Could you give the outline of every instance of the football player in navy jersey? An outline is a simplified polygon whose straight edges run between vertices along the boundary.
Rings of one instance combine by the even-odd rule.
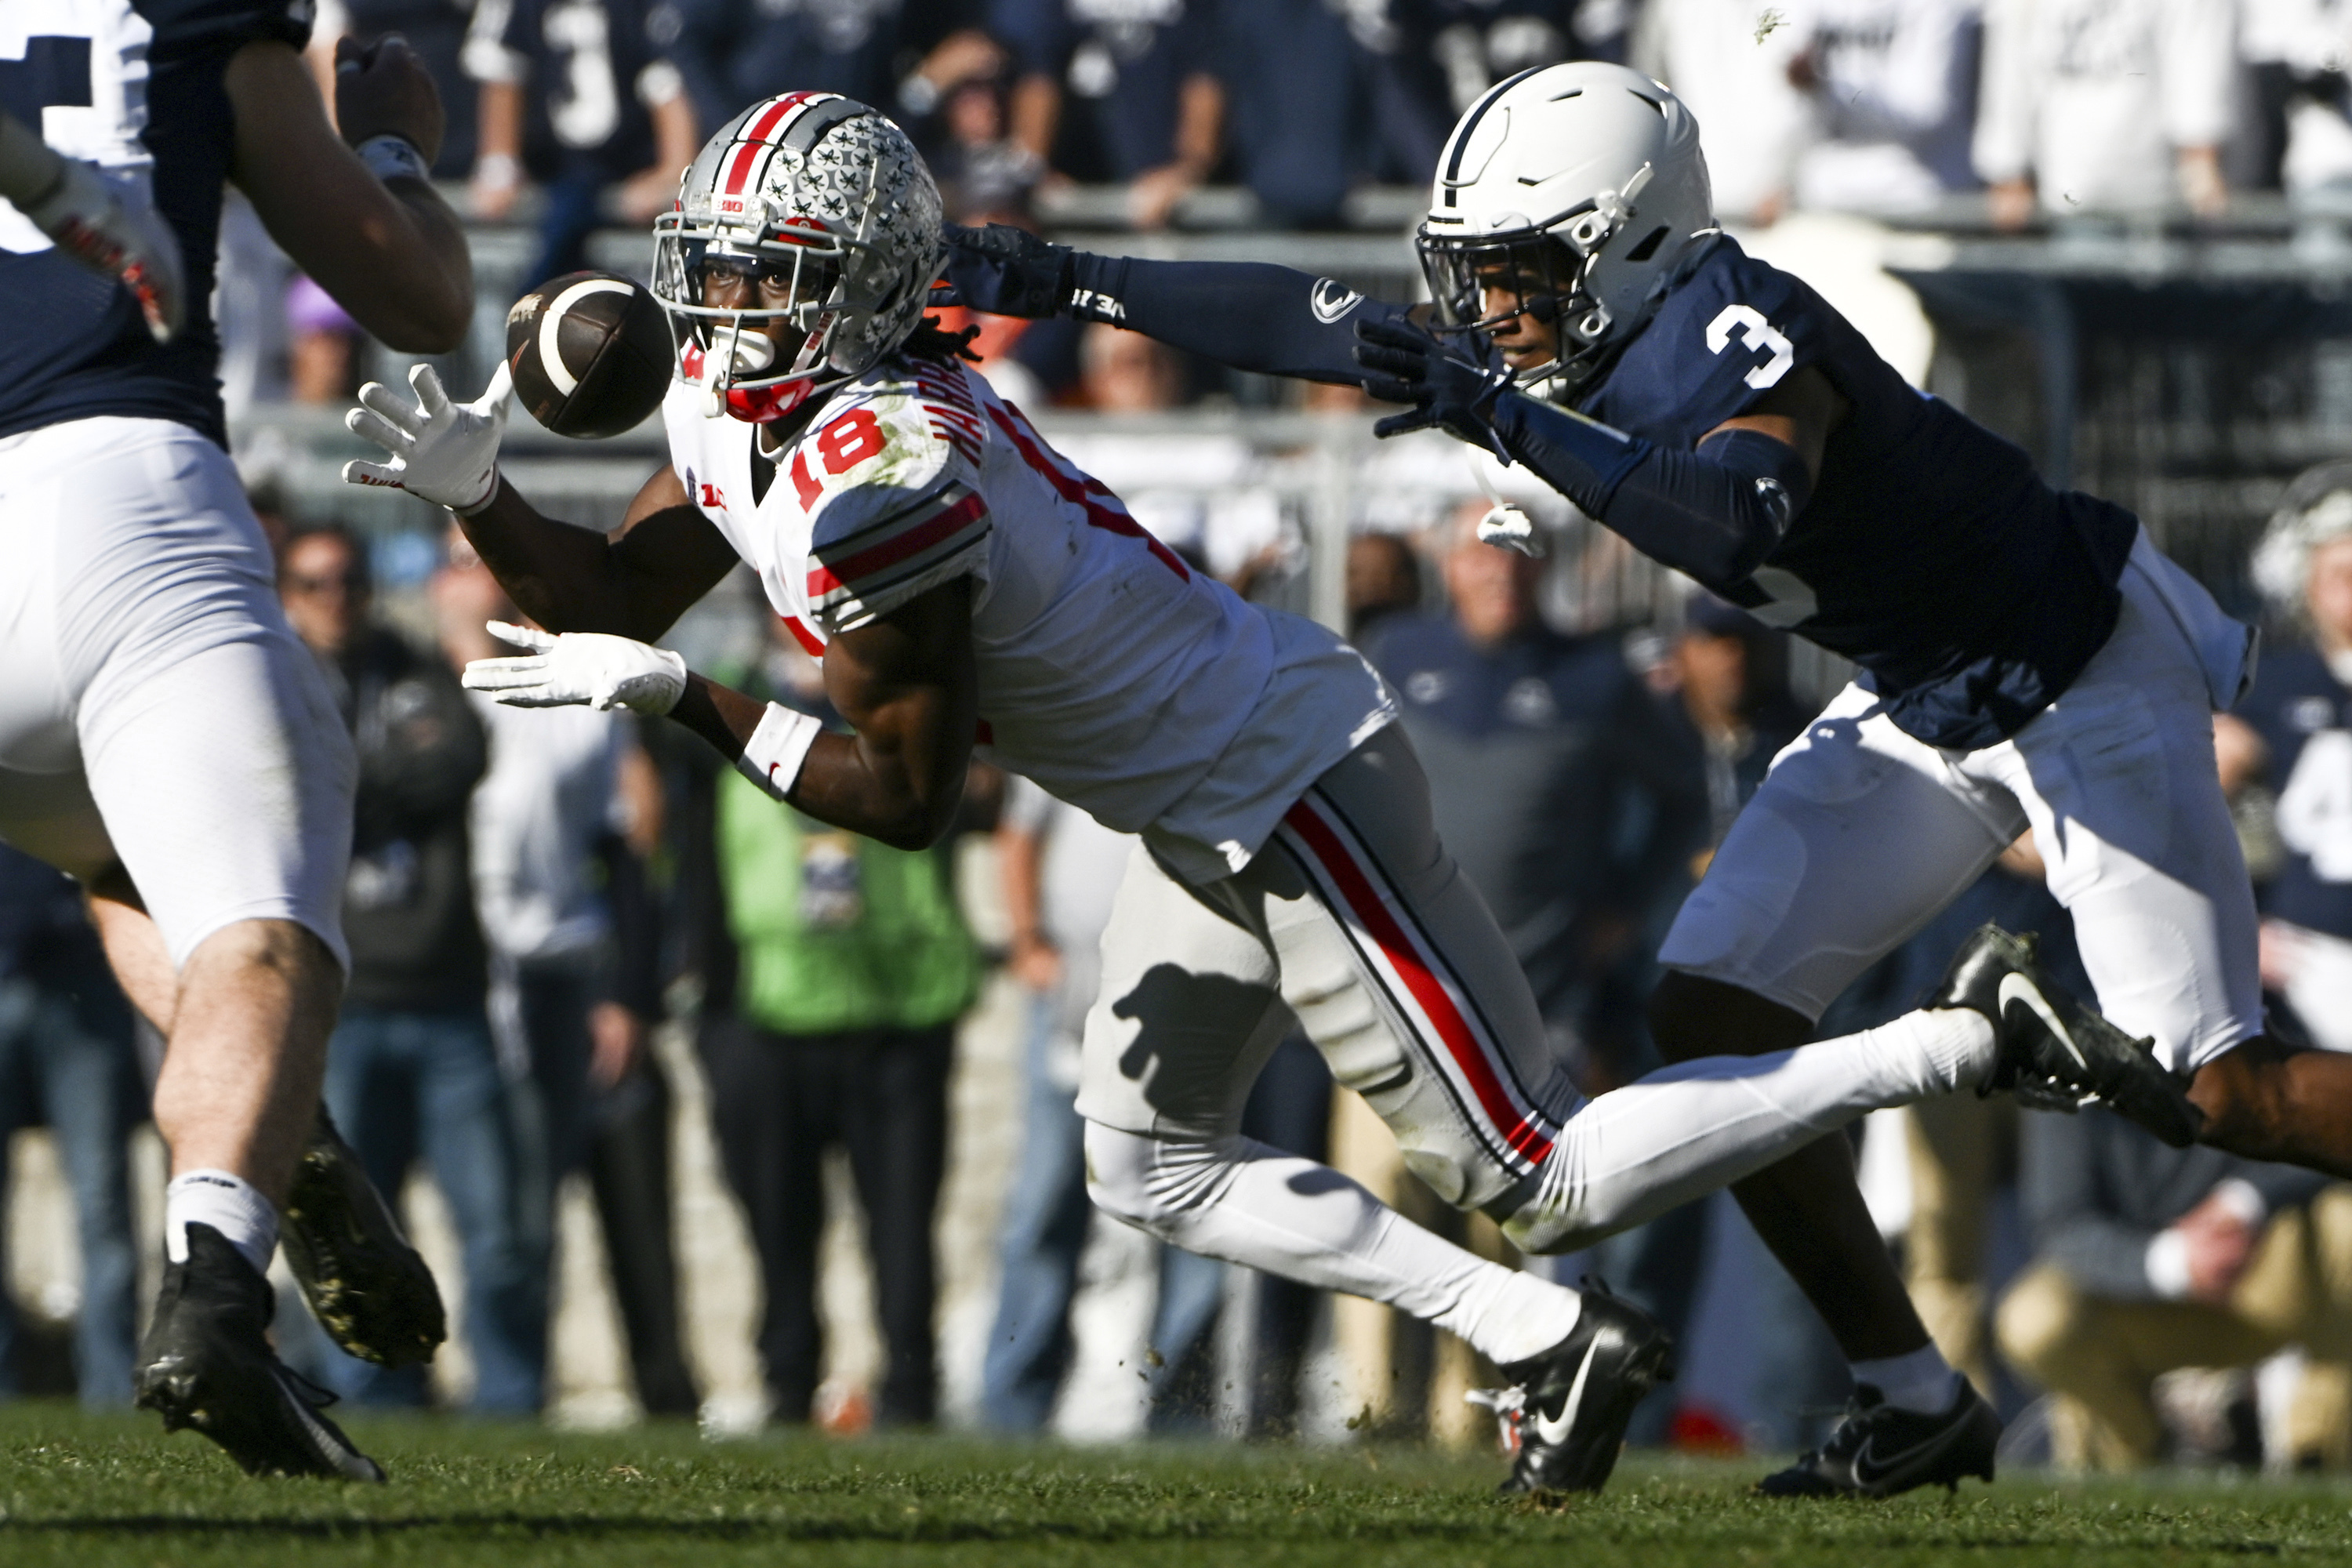
[[[1420,246],[1436,311],[1366,301],[1339,284],[1268,266],[1162,263],[1086,255],[1002,229],[953,232],[949,282],[975,309],[1110,320],[1239,368],[1360,384],[1412,410],[1381,422],[1381,433],[1435,426],[1532,469],[1606,526],[1751,613],[1854,660],[1862,673],[1778,760],[1669,933],[1652,1025],[1670,1058],[1792,1047],[1850,980],[1930,918],[2032,826],[2111,1024],[2089,1014],[2064,1032],[2075,1045],[2143,1038],[2167,1072],[2120,1071],[2104,1099],[2165,1137],[2352,1174],[2352,1058],[2287,1052],[2263,1034],[2252,894],[2216,775],[2210,720],[2247,681],[2253,639],[2111,503],[2043,485],[2024,452],[1906,384],[1827,302],[1716,230],[1696,124],[1664,87],[1624,68],[1590,63],[1540,68],[1499,83],[1465,113],[1444,149]],[[1845,1146],[1827,1139],[1735,1186],[1748,1215],[1828,1321],[1855,1371],[1856,1404],[1826,1445],[1764,1484],[1775,1495],[1884,1494],[1990,1470],[1998,1421],[1928,1341],[1859,1198]],[[2009,939],[1986,927],[1955,962],[1962,982]]]
[[[421,1360],[442,1337],[442,1308],[430,1276],[319,1112],[321,1072],[345,964],[339,911],[352,821],[352,750],[316,662],[288,628],[276,597],[271,555],[227,455],[210,299],[224,185],[235,180],[280,245],[381,340],[409,350],[444,353],[461,340],[472,309],[470,265],[459,226],[423,177],[441,137],[442,113],[429,78],[398,40],[339,48],[336,131],[302,58],[311,0],[9,0],[0,44],[0,837],[80,879],[124,990],[169,1040],[152,1108],[172,1157],[163,1289],[138,1359],[138,1402],[215,1439],[247,1470],[382,1479],[269,1349],[268,1268],[284,1213],[289,1258],[321,1321],[346,1348],[381,1361]]]

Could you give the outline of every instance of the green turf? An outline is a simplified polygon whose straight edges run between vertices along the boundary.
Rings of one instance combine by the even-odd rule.
[[[152,1423],[27,1405],[0,1409],[0,1565],[218,1564],[232,1568],[366,1563],[437,1564],[938,1564],[1106,1563],[1143,1565],[1261,1563],[1358,1568],[1524,1563],[1552,1568],[1786,1563],[1804,1565],[2215,1563],[2255,1557],[2352,1562],[2352,1486],[2175,1480],[2128,1485],[2069,1485],[2037,1477],[1878,1505],[1765,1504],[1742,1494],[1758,1466],[1626,1463],[1607,1495],[1551,1512],[1492,1497],[1499,1463],[1392,1448],[1334,1451],[1189,1446],[1106,1452],[947,1439],[701,1441],[684,1428],[579,1436],[438,1422],[354,1421],[352,1428],[394,1475],[388,1488],[245,1479],[200,1437],[163,1438]]]

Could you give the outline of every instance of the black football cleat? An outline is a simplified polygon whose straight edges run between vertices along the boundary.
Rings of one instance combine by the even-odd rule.
[[[1931,1008],[1969,1007],[1992,1021],[1998,1040],[1999,1060],[1979,1094],[2009,1091],[2029,1108],[2071,1110],[2088,1101],[2103,1102],[2176,1149],[2194,1144],[2204,1121],[2179,1079],[2154,1058],[2152,1039],[2134,1039],[2057,984],[2040,963],[2032,934],[2013,935],[1989,922],[1973,932],[1957,952],[1940,986],[1923,1005]]]
[[[434,1276],[362,1167],[358,1155],[342,1141],[322,1106],[313,1135],[299,1163],[285,1208],[281,1239],[289,1266],[318,1321],[338,1345],[353,1356],[391,1368],[425,1362],[446,1338],[446,1315]]]
[[[1588,1280],[1575,1329],[1552,1351],[1499,1370],[1518,1387],[1516,1415],[1517,1450],[1511,1474],[1497,1489],[1504,1494],[1549,1495],[1597,1491],[1605,1484],[1618,1460],[1633,1410],[1653,1387],[1675,1376],[1675,1342],[1665,1329],[1644,1312]]]
[[[135,1373],[136,1404],[162,1415],[167,1432],[191,1427],[217,1442],[247,1474],[327,1478],[383,1482],[384,1472],[320,1412],[333,1398],[280,1363],[265,1337],[276,1300],[267,1279],[213,1226],[193,1222],[186,1226],[188,1255],[184,1262],[168,1264]]]
[[[1941,1484],[1957,1493],[1959,1479],[1975,1475],[1990,1483],[1995,1474],[1995,1449],[2003,1426],[1993,1408],[1963,1378],[1959,1394],[1947,1412],[1931,1415],[1887,1405],[1876,1387],[1859,1384],[1843,1418],[1822,1447],[1804,1454],[1795,1464],[1758,1482],[1756,1491],[1775,1498],[1888,1497],[1917,1488]]]

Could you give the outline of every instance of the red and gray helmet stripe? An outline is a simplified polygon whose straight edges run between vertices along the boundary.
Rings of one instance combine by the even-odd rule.
[[[767,162],[780,148],[806,153],[831,127],[874,111],[866,105],[831,92],[800,91],[784,94],[746,111],[738,137],[720,160],[726,173],[718,205],[721,210],[731,210],[724,198],[740,198],[747,189],[758,189]]]

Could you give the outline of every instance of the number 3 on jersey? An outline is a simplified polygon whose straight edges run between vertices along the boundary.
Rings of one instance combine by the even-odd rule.
[[[1746,303],[1725,306],[1706,330],[1706,342],[1710,353],[1721,355],[1736,335],[1750,351],[1769,352],[1769,360],[1749,370],[1743,379],[1749,387],[1761,391],[1775,385],[1793,366],[1793,343],[1759,311]]]
[[[814,443],[826,473],[836,476],[883,452],[887,440],[871,410],[856,407],[821,428]],[[813,508],[823,494],[821,485],[813,476],[807,465],[807,447],[804,443],[795,455],[790,473],[803,510]]]

